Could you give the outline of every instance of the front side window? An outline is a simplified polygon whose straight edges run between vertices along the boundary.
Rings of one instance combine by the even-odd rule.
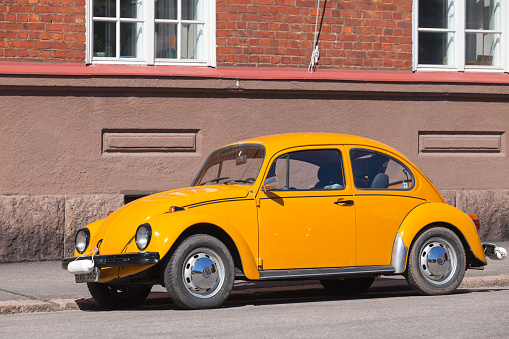
[[[393,190],[408,190],[413,188],[414,182],[413,176],[409,169],[401,163],[393,158],[384,154],[378,152],[367,150],[351,150],[350,155],[354,180],[354,186],[358,189]]]
[[[509,14],[507,3],[500,0],[467,0],[463,1],[445,0],[414,0],[414,48],[414,69],[426,69],[467,71],[471,70],[496,71],[508,70],[507,54],[503,50],[508,48],[508,41],[504,34],[504,29],[507,25]]]
[[[87,63],[120,63],[157,64],[173,64],[206,65],[215,66],[215,1],[211,0],[89,0],[88,4],[87,37]]]
[[[325,150],[309,150],[292,152],[279,156],[272,164],[268,174],[266,178],[277,177],[279,186],[275,189],[284,190],[342,190],[345,188],[341,153],[337,150],[333,149]]]

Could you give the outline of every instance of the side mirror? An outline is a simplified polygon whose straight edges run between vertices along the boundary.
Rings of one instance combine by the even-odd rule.
[[[263,183],[262,189],[261,190],[265,192],[266,191],[271,190],[277,188],[279,184],[276,176],[272,176],[274,177],[267,178]]]

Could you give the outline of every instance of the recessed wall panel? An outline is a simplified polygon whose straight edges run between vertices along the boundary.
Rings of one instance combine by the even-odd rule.
[[[502,145],[502,132],[429,132],[419,131],[419,153],[501,153]]]
[[[118,153],[165,153],[196,152],[196,137],[197,131],[143,131],[115,131],[109,130],[103,131],[102,140],[102,152],[111,154]]]

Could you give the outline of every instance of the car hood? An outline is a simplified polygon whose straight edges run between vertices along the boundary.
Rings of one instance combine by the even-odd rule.
[[[217,185],[212,186],[199,186],[173,190],[145,197],[134,201],[122,207],[113,213],[107,218],[93,237],[92,244],[95,246],[99,240],[103,240],[100,250],[101,254],[117,254],[122,252],[130,240],[134,237],[137,227],[144,223],[150,223],[150,219],[163,214],[167,212],[171,206],[183,207],[216,201],[244,198],[249,194],[249,188],[238,185]]]

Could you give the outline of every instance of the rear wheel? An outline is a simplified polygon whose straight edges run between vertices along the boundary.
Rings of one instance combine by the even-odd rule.
[[[354,295],[364,293],[368,291],[374,281],[375,277],[363,277],[359,278],[334,279],[326,280],[320,280],[323,287],[330,293],[336,295]]]
[[[440,227],[434,227],[422,233],[413,244],[409,254],[406,277],[409,284],[412,288],[421,294],[426,295],[435,295],[450,294],[459,286],[463,279],[466,267],[465,251],[461,242],[457,235],[452,231],[446,228]]]
[[[136,307],[142,304],[148,296],[152,287],[151,285],[111,285],[100,283],[88,283],[88,289],[94,299],[99,303],[101,307],[109,309],[120,309]]]
[[[233,287],[234,277],[234,265],[232,257],[227,247],[219,240],[211,236],[203,234],[197,234],[186,239],[180,244],[171,257],[165,270],[164,280],[168,293],[177,305],[186,309],[202,309],[219,307],[227,300]]]

